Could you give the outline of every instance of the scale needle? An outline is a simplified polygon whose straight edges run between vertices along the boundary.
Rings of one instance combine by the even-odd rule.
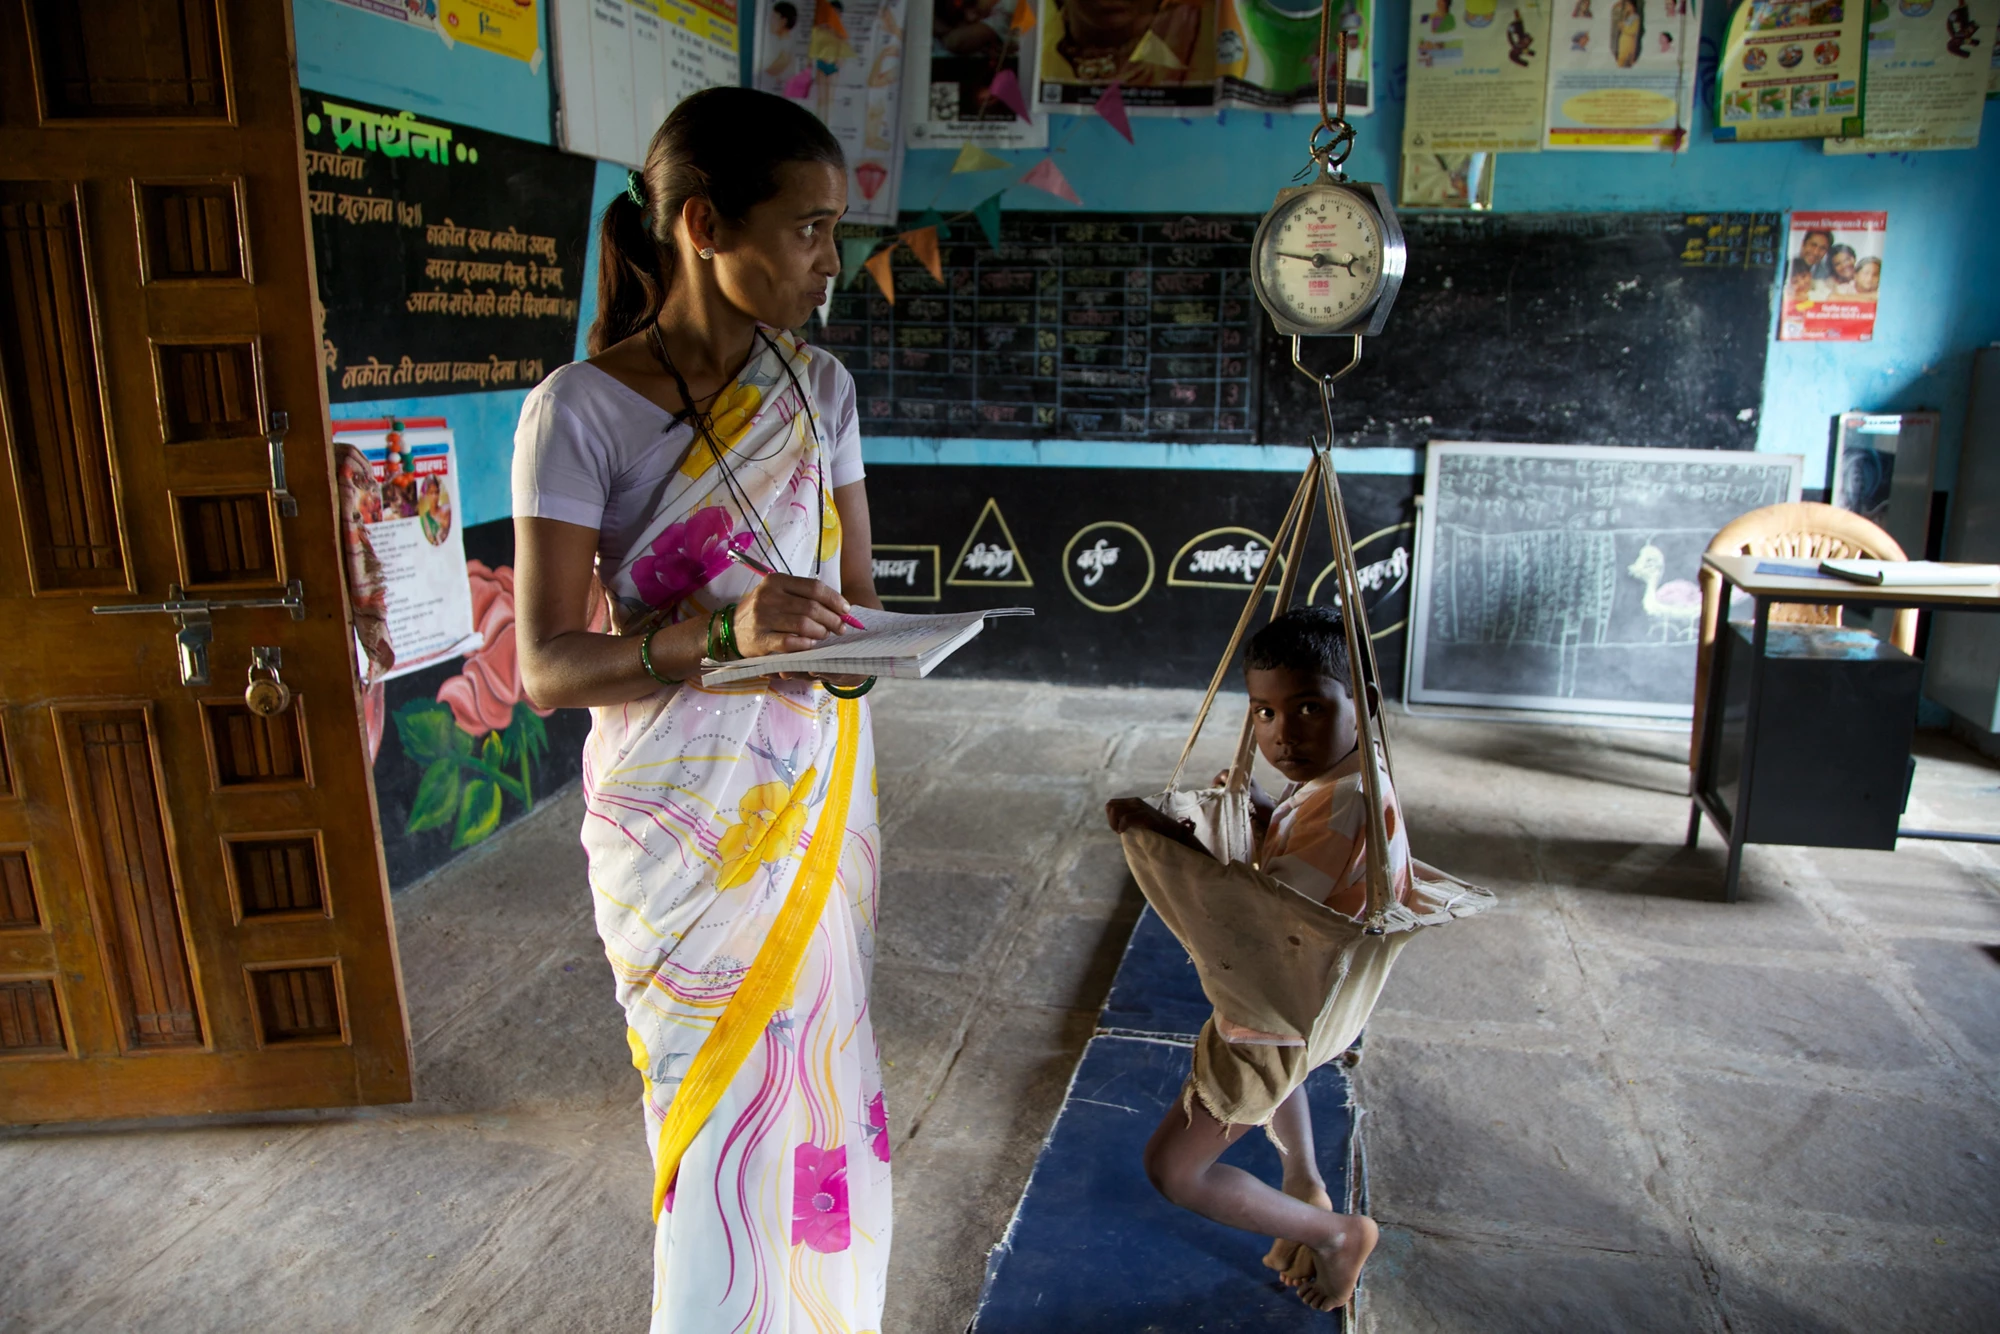
[[[1352,272],[1353,265],[1357,262],[1359,257],[1350,255],[1343,259],[1336,259],[1329,253],[1302,254],[1279,251],[1276,257],[1311,262],[1316,268],[1333,267],[1340,267]]]

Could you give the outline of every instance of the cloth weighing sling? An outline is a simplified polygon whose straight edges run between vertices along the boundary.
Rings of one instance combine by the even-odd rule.
[[[1383,775],[1389,771],[1389,744],[1365,706],[1365,682],[1379,679],[1334,468],[1317,446],[1270,551],[1287,550],[1273,618],[1291,605],[1315,498],[1324,495],[1355,694],[1358,748],[1363,795],[1367,905],[1361,920],[1350,918],[1255,867],[1248,791],[1254,734],[1246,714],[1231,769],[1223,786],[1191,792],[1179,789],[1180,777],[1267,586],[1273,562],[1267,555],[1214,675],[1169,783],[1151,802],[1173,818],[1192,820],[1207,856],[1150,830],[1132,829],[1121,835],[1129,867],[1147,900],[1189,953],[1220,1024],[1211,1019],[1197,1045],[1191,1091],[1218,1120],[1263,1124],[1311,1069],[1345,1051],[1361,1033],[1397,957],[1419,929],[1475,914],[1493,905],[1493,895],[1412,859],[1407,902],[1399,901],[1392,887]],[[1247,1031],[1261,1035],[1258,1044],[1225,1041],[1220,1033]]]
[[[874,762],[866,700],[838,701],[812,681],[757,680],[708,690],[691,681],[622,706],[597,707],[584,761],[585,844],[599,932],[613,969],[633,1061],[644,1077],[644,1111],[654,1162],[654,1331],[879,1329],[891,1232],[889,1144],[879,1064],[868,1008],[879,868]],[[806,366],[815,352],[776,332],[713,411],[723,457],[699,440],[663,485],[654,514],[630,551],[600,570],[619,633],[643,632],[654,620],[697,620],[748,593],[759,577],[727,557],[738,546],[780,567],[837,585],[841,532]]]

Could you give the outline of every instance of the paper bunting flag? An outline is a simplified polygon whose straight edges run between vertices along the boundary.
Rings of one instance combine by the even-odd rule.
[[[1177,70],[1186,68],[1184,62],[1178,58],[1154,30],[1149,29],[1129,59],[1134,63],[1154,64]]]
[[[899,239],[908,246],[936,281],[943,282],[938,234],[936,226],[928,226],[901,234]]]
[[[1002,69],[991,79],[989,91],[994,100],[1009,108],[1021,122],[1031,122],[1030,111],[1014,70]]]
[[[1039,189],[1074,205],[1081,205],[1081,201],[1065,177],[1051,158],[1045,158],[1031,169],[1021,180],[1019,184]]]
[[[973,207],[973,215],[986,237],[991,247],[997,249],[1001,243],[1001,203],[1004,192],[997,192]]]
[[[840,239],[842,272],[838,286],[845,288],[852,284],[862,271],[862,267],[878,243],[876,238],[863,237],[857,238],[851,237]]]
[[[816,28],[830,29],[844,39],[848,37],[840,9],[830,0],[816,0],[813,23]]]
[[[804,99],[810,95],[814,76],[809,68],[796,73],[786,80],[782,90],[785,97],[793,99]]]
[[[1011,167],[1010,162],[967,140],[962,147],[952,167],[952,174],[995,170]]]
[[[916,228],[933,227],[941,241],[949,240],[950,224],[936,208],[927,208],[917,219]]]
[[[1113,81],[1095,103],[1095,112],[1130,143],[1135,142],[1122,95],[1121,83]]]
[[[894,247],[893,245],[876,254],[865,262],[864,267],[874,279],[886,300],[892,305],[895,301],[894,288],[891,264]]]
[[[1010,27],[1015,33],[1024,32],[1033,28],[1037,21],[1035,11],[1036,0],[1017,0],[1010,22]]]

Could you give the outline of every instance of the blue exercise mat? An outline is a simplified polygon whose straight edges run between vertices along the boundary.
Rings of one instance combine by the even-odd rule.
[[[1260,1262],[1270,1240],[1212,1223],[1166,1202],[1147,1181],[1141,1163],[1142,1148],[1166,1109],[1177,1103],[1188,1071],[1192,1039],[1209,1012],[1190,961],[1160,920],[1148,910],[1136,928],[1103,1013],[1002,1243],[992,1254],[971,1334],[1132,1334],[1198,1331],[1231,1334],[1286,1330],[1337,1331],[1339,1321],[1308,1308]],[[1307,1084],[1321,1172],[1336,1203],[1348,1198],[1355,1117],[1344,1067],[1337,1064],[1315,1072]],[[1278,1153],[1262,1133],[1244,1135],[1223,1159],[1275,1184],[1281,1175]]]

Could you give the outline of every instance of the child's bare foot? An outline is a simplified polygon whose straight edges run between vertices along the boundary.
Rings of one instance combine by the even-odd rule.
[[[1360,1215],[1345,1216],[1332,1245],[1312,1248],[1310,1253],[1314,1258],[1313,1272],[1297,1287],[1301,1300],[1312,1309],[1330,1312],[1345,1306],[1352,1298],[1363,1265],[1377,1243],[1379,1230],[1371,1218]]]
[[[1309,1248],[1299,1242],[1277,1237],[1262,1262],[1265,1266],[1277,1272],[1287,1287],[1295,1287],[1313,1271]],[[1288,1183],[1283,1186],[1284,1193],[1320,1209],[1332,1211],[1332,1202],[1321,1181],[1304,1181],[1297,1183]]]

